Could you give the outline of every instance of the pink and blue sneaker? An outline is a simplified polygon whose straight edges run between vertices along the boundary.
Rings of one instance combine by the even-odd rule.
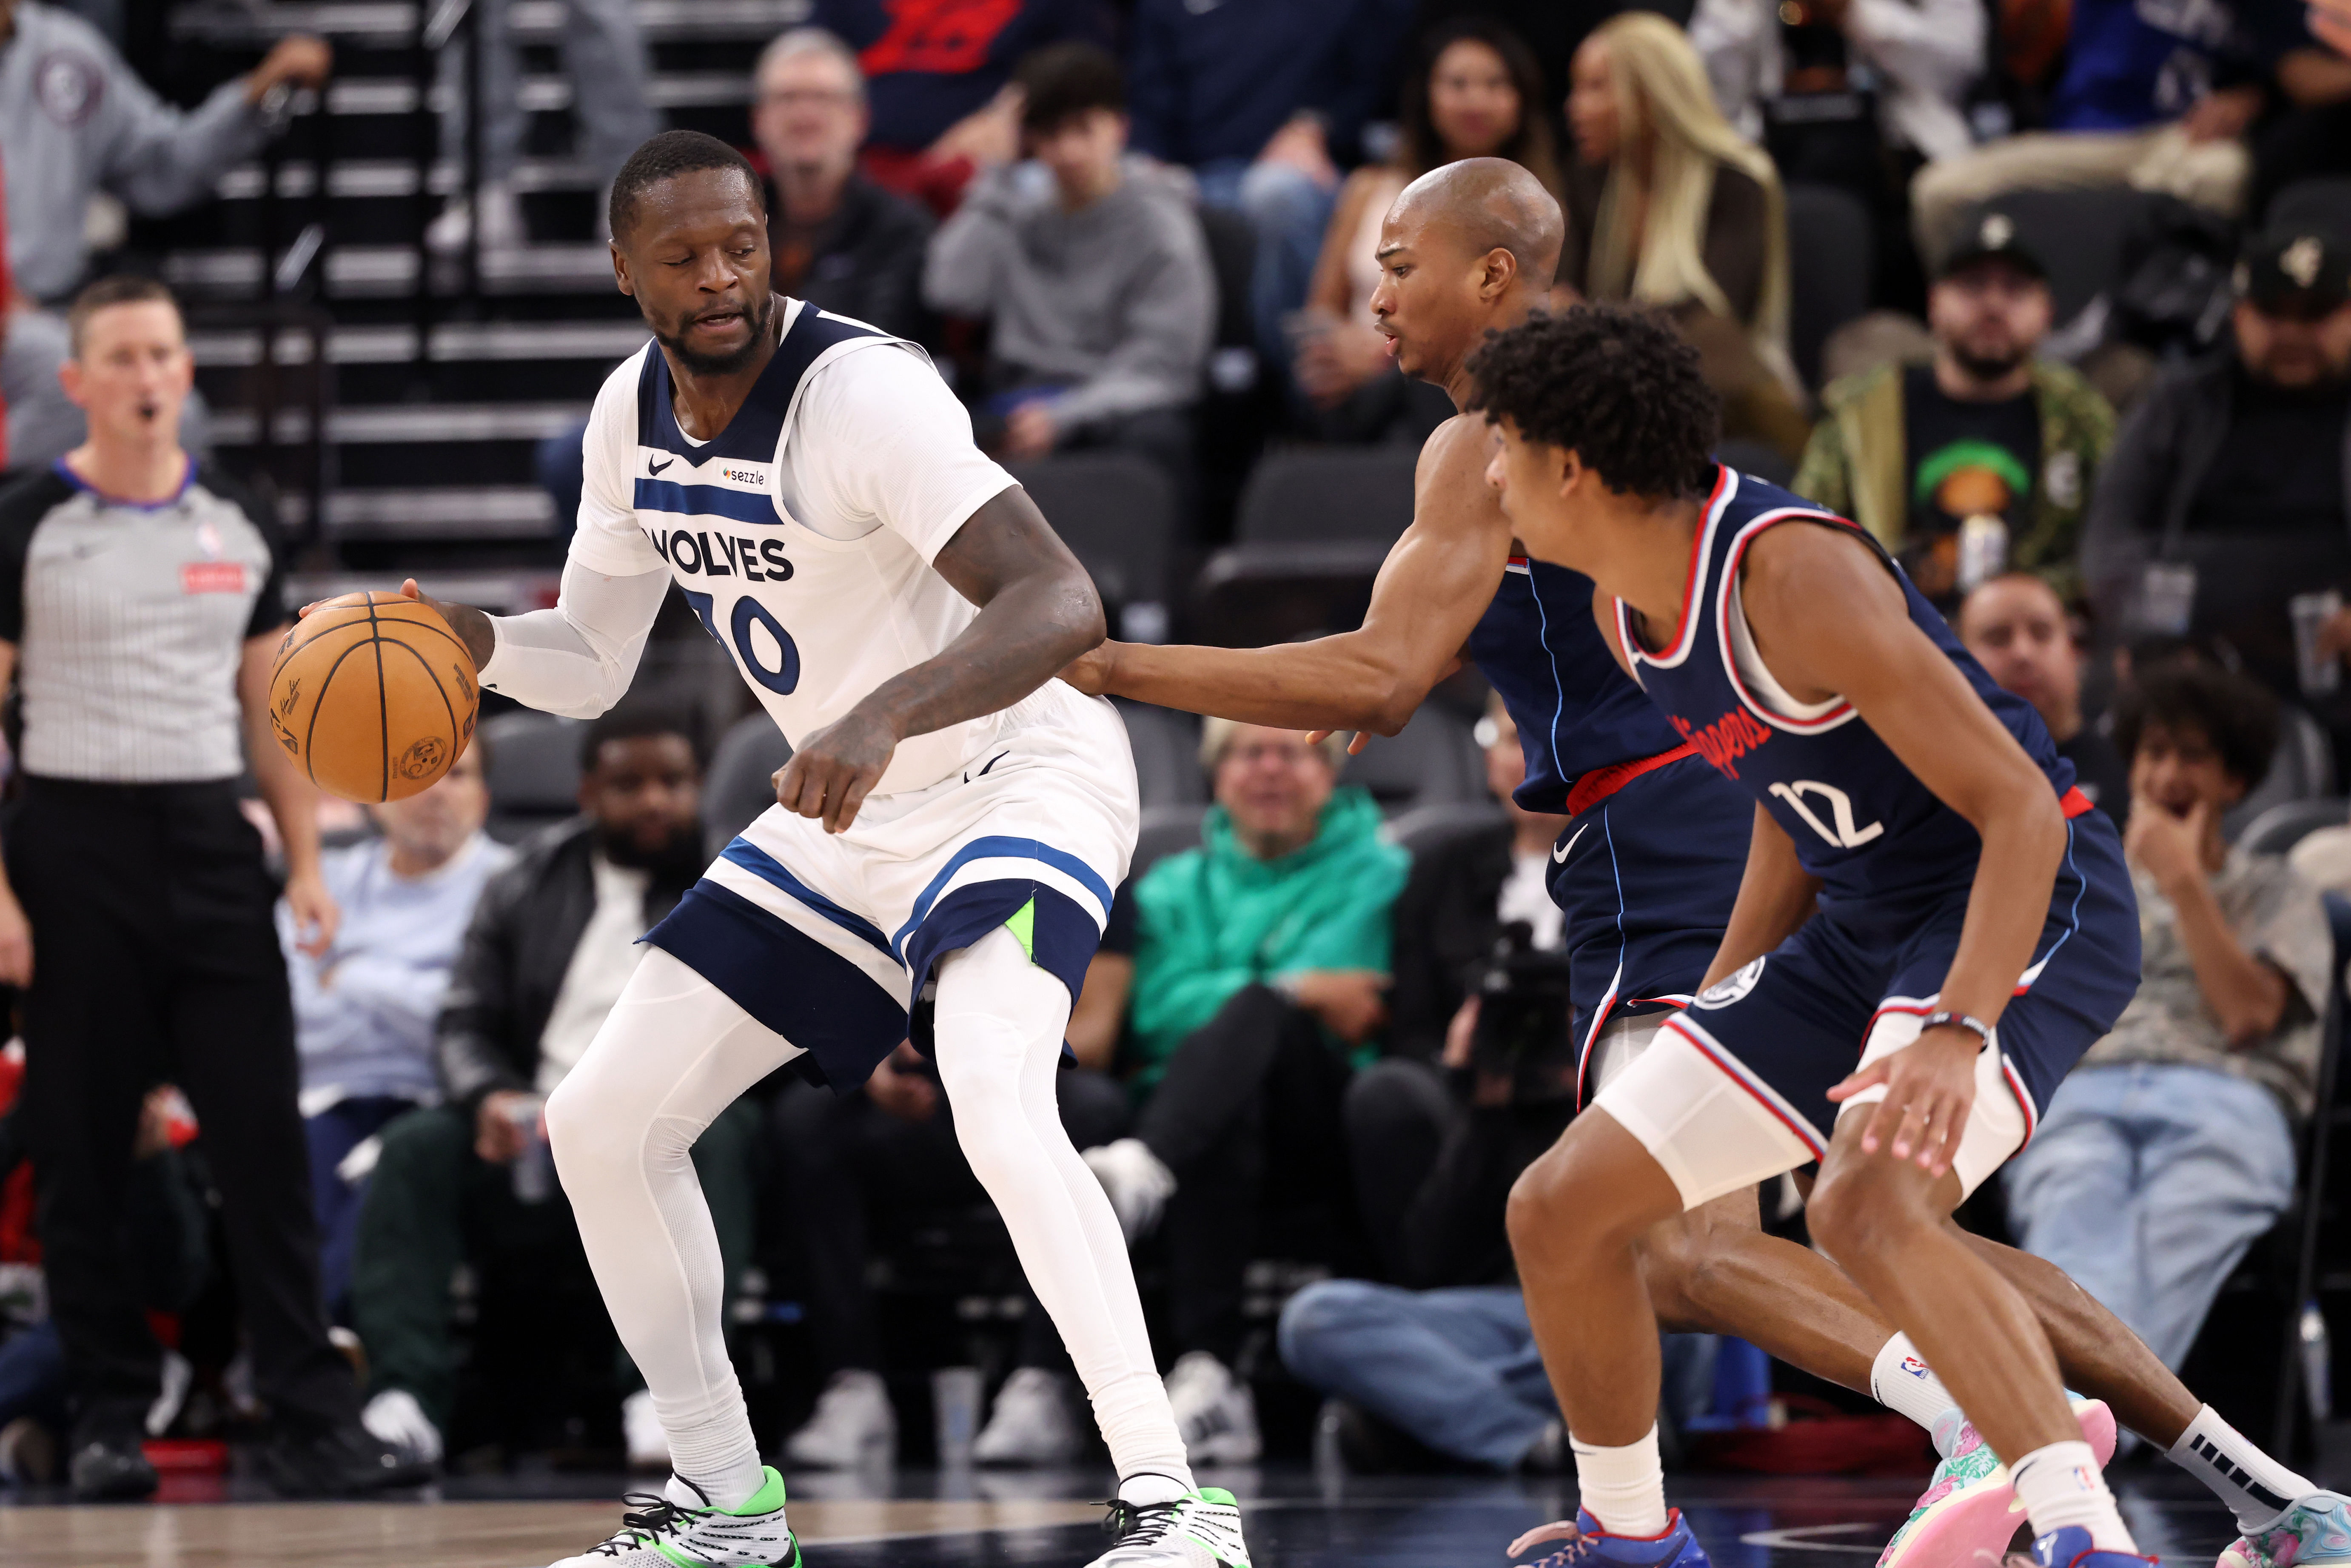
[[[2149,1568],[2157,1560],[2129,1552],[2096,1549],[2090,1531],[2075,1525],[2056,1530],[2033,1540],[2030,1560],[2035,1568]]]
[[[1946,1453],[1907,1521],[1888,1542],[1876,1568],[1937,1568],[2001,1560],[2026,1518],[2011,1485],[2008,1469],[1956,1409],[1936,1425],[1937,1448]],[[2104,1401],[2074,1398],[2071,1406],[2099,1466],[2111,1459],[2116,1442],[2116,1423]],[[2250,1563],[2240,1568],[2263,1568]]]
[[[1652,1537],[1634,1537],[1606,1532],[1588,1511],[1579,1509],[1573,1522],[1556,1522],[1529,1532],[1512,1542],[1507,1553],[1513,1558],[1542,1543],[1562,1542],[1562,1547],[1520,1568],[1711,1568],[1710,1561],[1677,1508],[1669,1511],[1667,1530]]]
[[[2351,1563],[2351,1500],[2332,1491],[2317,1490],[2296,1500],[2273,1523],[2260,1531],[2250,1531],[2221,1552],[2215,1568],[2330,1568]]]

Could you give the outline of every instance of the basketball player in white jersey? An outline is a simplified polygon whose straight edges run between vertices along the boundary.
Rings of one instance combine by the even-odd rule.
[[[771,292],[763,187],[743,158],[713,137],[672,131],[644,143],[615,179],[610,212],[615,274],[656,337],[606,381],[585,437],[585,489],[558,608],[505,619],[439,605],[476,656],[484,685],[549,712],[590,717],[622,696],[673,580],[796,748],[771,808],[727,849],[661,925],[603,1029],[545,1110],[557,1165],[614,1325],[644,1376],[668,1439],[674,1477],[607,1542],[559,1568],[730,1568],[799,1563],[779,1476],[763,1465],[720,1332],[720,1253],[687,1151],[736,1096],[788,1061],[847,1093],[907,1034],[933,1052],[963,1146],[1077,1365],[1121,1478],[1103,1568],[1249,1568],[1230,1494],[1196,1488],[1150,1346],[1121,1230],[1102,1189],[1063,1134],[1054,1095],[1065,1022],[1134,845],[1139,807],[1132,756],[1115,710],[1051,678],[1104,631],[1092,583],[1013,479],[974,447],[967,417],[917,348]]]

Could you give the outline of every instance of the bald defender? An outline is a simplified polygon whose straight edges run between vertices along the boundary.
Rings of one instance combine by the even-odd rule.
[[[1527,766],[1519,805],[1571,818],[1552,854],[1549,891],[1564,914],[1580,1055],[1577,1091],[1585,1101],[1646,1046],[1666,1011],[1687,1003],[1720,941],[1744,871],[1754,807],[1678,735],[1610,656],[1593,618],[1593,582],[1577,572],[1526,559],[1484,477],[1491,434],[1481,416],[1457,414],[1430,435],[1416,465],[1415,517],[1383,565],[1361,629],[1258,650],[1105,643],[1063,673],[1080,689],[1280,727],[1396,734],[1437,684],[1468,659],[1497,690],[1518,726]],[[1947,1391],[1852,1282],[1816,1252],[1762,1235],[1751,1189],[1722,1198],[1651,1233],[1645,1255],[1646,1282],[1661,1321],[1671,1328],[1731,1333],[1931,1427],[1952,1408]],[[1372,313],[1405,373],[1445,388],[1460,408],[1469,388],[1462,363],[1489,331],[1506,330],[1546,305],[1564,231],[1560,209],[1531,174],[1508,161],[1477,158],[1441,167],[1405,189],[1383,221]],[[2117,1321],[2047,1263],[1979,1240],[1980,1250],[2034,1303],[2072,1385],[2110,1402],[2120,1421],[2170,1449],[2199,1413],[2199,1402]],[[2005,1509],[1985,1477],[1971,1484],[1987,1513]]]

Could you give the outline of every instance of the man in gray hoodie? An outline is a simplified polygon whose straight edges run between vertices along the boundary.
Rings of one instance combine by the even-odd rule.
[[[993,171],[980,178],[930,244],[923,282],[926,303],[946,314],[988,319],[993,329],[988,393],[976,422],[981,441],[1008,461],[1027,460],[1073,445],[1120,445],[1141,451],[1169,466],[1181,486],[1191,464],[1187,406],[1196,399],[1215,329],[1216,288],[1203,234],[1185,181],[1142,159],[1127,159],[1123,86],[1116,59],[1092,45],[1066,44],[1041,50],[1021,62],[1014,80],[1023,96],[1023,137],[1031,162]]]
[[[7,465],[11,469],[44,464],[82,440],[81,413],[62,396],[56,371],[69,351],[63,316],[33,307],[70,298],[87,271],[86,215],[92,195],[103,188],[141,215],[166,216],[206,199],[226,169],[255,153],[285,122],[293,89],[323,84],[333,61],[329,45],[313,36],[282,37],[253,72],[221,85],[196,109],[186,111],[163,101],[133,73],[109,42],[81,16],[37,0],[0,0],[0,172],[5,172],[8,263],[19,298],[5,317],[5,343],[0,346],[0,392],[8,404]]]

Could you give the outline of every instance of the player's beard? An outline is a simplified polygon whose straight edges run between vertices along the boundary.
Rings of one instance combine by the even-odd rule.
[[[741,347],[725,355],[707,355],[686,347],[683,331],[674,336],[655,329],[654,336],[674,361],[696,376],[724,376],[744,369],[760,351],[772,319],[773,294],[763,292],[756,300],[746,304],[744,316],[751,329]],[[694,319],[689,317],[684,325],[689,329]]]

